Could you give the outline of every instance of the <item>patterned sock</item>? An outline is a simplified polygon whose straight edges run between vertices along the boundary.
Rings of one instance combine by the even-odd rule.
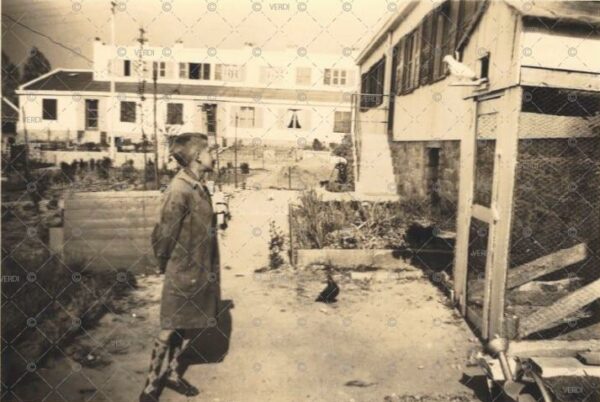
[[[182,340],[182,343],[175,348],[172,356],[169,361],[169,365],[165,376],[166,378],[177,379],[180,377],[180,357],[185,351],[190,342],[189,339]]]
[[[162,364],[169,348],[169,344],[156,338],[153,350],[148,374],[146,382],[144,386],[143,393],[149,394],[155,392],[159,389],[160,379],[160,375]]]

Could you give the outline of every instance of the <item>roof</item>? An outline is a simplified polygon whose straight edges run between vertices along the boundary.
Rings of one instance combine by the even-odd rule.
[[[6,98],[2,96],[2,120],[14,121],[18,121],[19,115],[18,111],[18,107],[16,106]]]
[[[524,16],[543,18],[573,22],[587,23],[595,25],[600,23],[600,2],[596,1],[566,1],[530,0],[526,1],[522,0],[503,0],[520,14]]]
[[[569,22],[587,23],[594,25],[600,24],[600,1],[548,0],[505,0],[503,1],[523,16],[531,17],[544,18]],[[396,30],[398,27],[416,7],[418,1],[408,1],[404,7],[399,7],[395,14],[390,17],[377,32],[360,53],[357,58],[357,64],[362,64],[384,41],[388,33]],[[474,25],[479,21],[479,15]],[[482,8],[482,12],[485,12],[485,8]],[[464,37],[461,42],[465,41]]]
[[[212,97],[239,97],[257,99],[269,99],[329,102],[340,103],[349,103],[349,92],[339,91],[304,90],[268,88],[257,87],[253,88],[233,86],[217,85],[185,84],[176,84],[158,83],[157,92],[162,95],[178,95]],[[45,91],[86,92],[110,92],[110,81],[94,81],[93,72],[88,70],[57,70],[53,73],[25,84],[21,87],[21,91]],[[120,93],[138,93],[138,82],[115,82],[115,92]],[[147,82],[146,87],[149,94],[152,87],[152,82]]]

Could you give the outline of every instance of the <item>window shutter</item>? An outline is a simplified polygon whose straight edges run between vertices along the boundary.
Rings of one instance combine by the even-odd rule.
[[[421,39],[419,79],[418,82],[422,85],[428,84],[431,80],[431,72],[433,48],[433,20],[436,12],[431,12],[423,21],[421,27]]]
[[[262,128],[263,126],[263,113],[264,109],[261,107],[255,107],[255,115],[254,128]]]
[[[400,95],[403,89],[402,84],[402,79],[404,71],[404,53],[405,39],[403,36],[396,46],[395,56],[396,60],[395,84],[395,94]]]
[[[285,129],[286,127],[286,119],[287,109],[285,108],[278,108],[277,111],[276,120],[277,118],[276,124],[276,128],[279,129]]]
[[[222,64],[216,64],[215,67],[215,80],[222,80]]]

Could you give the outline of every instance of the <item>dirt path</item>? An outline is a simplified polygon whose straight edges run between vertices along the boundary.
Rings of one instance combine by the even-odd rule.
[[[231,204],[234,217],[222,241],[223,267],[222,272],[223,298],[234,301],[229,330],[227,316],[223,315],[222,328],[205,332],[195,344],[194,360],[198,363],[189,367],[185,377],[201,389],[201,395],[190,400],[166,389],[160,401],[383,401],[386,395],[432,396],[427,400],[452,401],[472,400],[470,390],[459,383],[468,349],[475,346],[465,325],[445,304],[444,297],[417,271],[408,266],[402,273],[394,275],[379,273],[356,280],[342,274],[336,275],[342,289],[337,305],[325,305],[312,301],[323,286],[323,272],[296,274],[289,270],[272,274],[256,274],[254,270],[266,264],[269,221],[273,219],[283,228],[287,227],[287,201],[296,195],[290,192],[263,190],[237,192]],[[47,367],[35,370],[40,380],[17,391],[21,400],[50,401],[132,401],[136,399],[145,378],[153,337],[158,327],[158,313],[161,279],[156,277],[139,278],[139,287],[129,297],[122,312],[107,314],[98,325],[79,338],[71,347],[81,351],[83,365],[68,358],[53,359]],[[211,364],[226,353],[220,363]]]

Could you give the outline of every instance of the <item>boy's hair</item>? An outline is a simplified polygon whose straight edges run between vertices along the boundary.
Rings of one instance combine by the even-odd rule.
[[[197,152],[203,150],[208,147],[208,136],[201,133],[187,132],[171,138],[169,152],[172,157],[177,161],[180,166],[185,167],[189,165],[195,157]]]

